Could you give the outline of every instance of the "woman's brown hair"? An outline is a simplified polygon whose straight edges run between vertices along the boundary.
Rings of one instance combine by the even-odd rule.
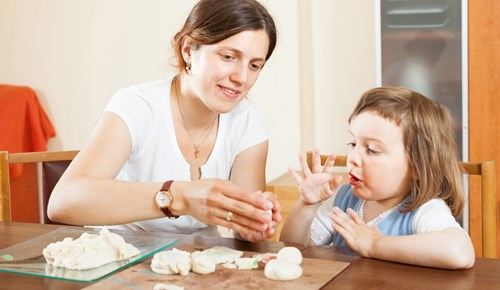
[[[447,108],[440,104],[418,93],[404,88],[394,87],[378,87],[370,90],[363,94],[349,118],[349,123],[356,116],[363,112],[374,112],[383,118],[391,121],[402,128],[405,150],[408,157],[410,170],[413,178],[408,201],[404,206],[403,212],[408,212],[417,208],[433,198],[441,198],[448,204],[454,216],[459,216],[462,211],[464,200],[461,173],[457,147],[455,140],[454,122]]]
[[[248,30],[257,30],[264,29],[269,37],[269,45],[266,57],[266,61],[271,56],[276,44],[276,29],[274,21],[266,9],[258,2],[254,0],[200,0],[194,7],[186,20],[182,29],[174,36],[173,45],[177,59],[177,65],[180,72],[184,71],[186,67],[181,51],[182,43],[184,36],[190,36],[194,46],[214,44],[241,32]]]

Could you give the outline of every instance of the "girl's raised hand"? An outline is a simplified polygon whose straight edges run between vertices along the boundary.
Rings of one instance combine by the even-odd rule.
[[[359,217],[355,211],[350,208],[347,209],[347,213],[335,206],[329,216],[333,221],[332,225],[333,229],[341,235],[352,250],[364,257],[371,257],[372,248],[375,243],[382,235],[376,226],[367,226],[363,220]]]
[[[311,205],[322,201],[332,196],[340,184],[342,179],[340,175],[333,176],[333,167],[336,156],[330,155],[322,168],[320,156],[318,149],[313,150],[312,171],[308,168],[306,157],[304,153],[299,154],[299,160],[303,174],[303,177],[299,175],[296,171],[289,167],[289,173],[294,179],[297,182],[299,191],[305,204]]]

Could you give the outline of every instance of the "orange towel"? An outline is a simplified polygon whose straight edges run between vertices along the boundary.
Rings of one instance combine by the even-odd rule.
[[[48,139],[55,136],[55,130],[42,107],[40,105],[37,97],[34,91],[28,87],[5,85],[0,85],[0,150],[6,150],[11,153],[39,151],[46,151]],[[22,166],[16,165],[10,167],[10,177],[16,177],[22,175]]]
[[[28,87],[5,85],[0,85],[0,150],[5,150],[11,153],[39,151],[46,151],[48,139],[55,136],[54,128],[40,104],[34,91]],[[37,169],[36,164],[14,164],[9,167],[11,186],[11,216],[13,221],[28,222],[39,222],[39,209],[37,183]]]

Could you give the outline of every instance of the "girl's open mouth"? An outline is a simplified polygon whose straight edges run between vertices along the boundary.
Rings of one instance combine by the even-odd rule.
[[[362,183],[362,180],[357,177],[354,175],[350,173],[348,175],[349,179],[349,183],[354,186],[356,186]]]

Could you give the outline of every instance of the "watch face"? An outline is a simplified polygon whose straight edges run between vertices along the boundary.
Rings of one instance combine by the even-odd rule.
[[[156,201],[159,207],[162,208],[166,207],[168,206],[170,202],[170,198],[166,192],[162,191],[159,191],[156,197]]]

